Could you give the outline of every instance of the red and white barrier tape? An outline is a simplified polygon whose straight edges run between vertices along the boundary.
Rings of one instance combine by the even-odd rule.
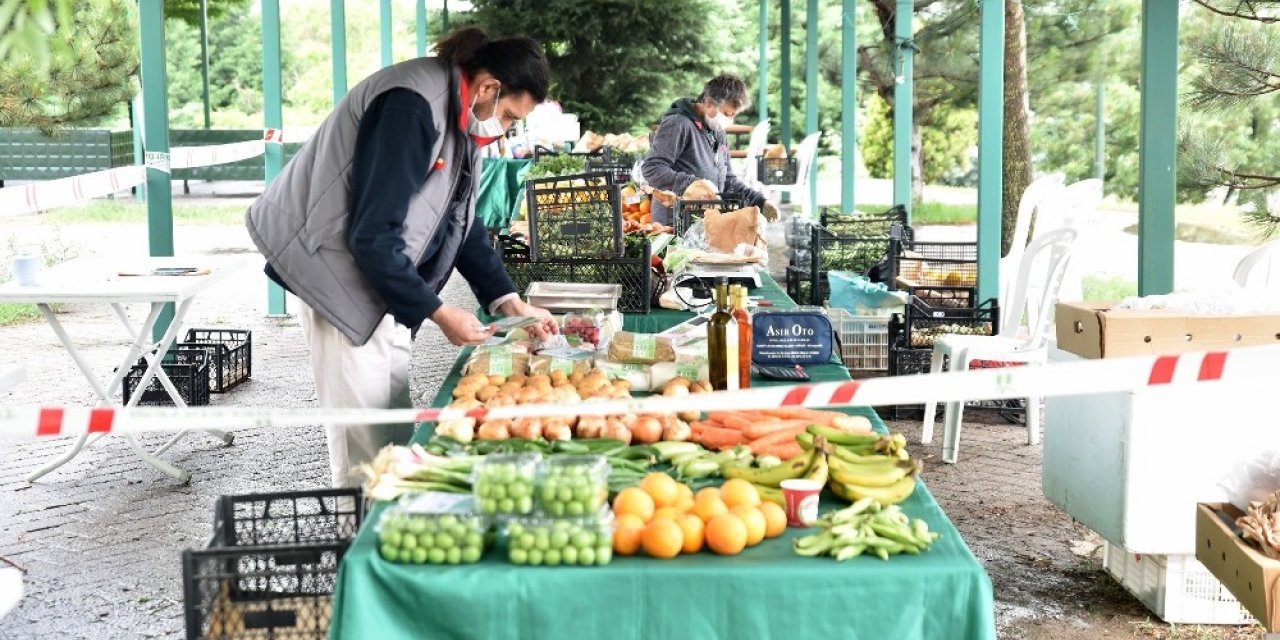
[[[171,149],[171,169],[185,169],[225,164],[253,158],[264,154],[266,140],[250,140],[240,142],[216,145],[181,147]]]
[[[1280,378],[1280,345],[1170,356],[1088,360],[1037,367],[1019,367],[790,386],[768,387],[674,397],[651,397],[619,400],[583,402],[572,406],[537,404],[484,409],[285,409],[239,407],[155,408],[0,406],[0,439],[26,439],[90,433],[120,433],[331,424],[388,424],[446,420],[467,417],[482,419],[584,415],[766,409],[784,407],[880,406],[921,403],[1054,396],[1123,391],[1171,385],[1217,385],[1261,378]]]
[[[71,177],[4,188],[0,190],[0,215],[16,215],[36,212],[60,207],[126,190],[145,181],[146,177],[146,166],[130,166],[99,171]]]

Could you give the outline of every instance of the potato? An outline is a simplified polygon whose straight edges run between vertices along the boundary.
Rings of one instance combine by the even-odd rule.
[[[474,396],[476,400],[483,402],[487,401],[499,392],[499,387],[491,385],[486,385],[475,392]]]
[[[518,392],[515,399],[518,404],[537,404],[544,403],[547,398],[540,390],[533,388],[526,387]]]
[[[599,378],[589,377],[581,382],[578,386],[579,394],[585,397],[593,395],[599,391],[603,387],[607,384],[607,380],[602,377]]]
[[[502,393],[500,393],[495,395],[485,402],[485,408],[492,408],[516,405],[515,397]]]
[[[504,420],[494,420],[483,423],[476,432],[476,437],[481,440],[505,440],[511,437],[509,431],[510,421]]]
[[[605,418],[601,416],[582,416],[577,419],[576,431],[578,438],[583,438],[592,439],[601,437],[601,432],[605,425]]]
[[[460,379],[458,386],[473,384],[488,384],[488,376],[480,374],[471,374]]]
[[[488,378],[488,384],[496,386],[500,386],[506,383],[508,379],[504,376],[498,375],[490,375]]]
[[[510,434],[514,437],[528,439],[536,439],[542,437],[542,423],[541,419],[535,418],[523,418],[515,421],[510,430]]]
[[[575,385],[579,385],[586,377],[586,374],[579,372],[573,372],[569,377],[569,382]]]
[[[456,400],[449,405],[450,408],[463,409],[471,409],[483,406],[483,403],[477,399],[472,398],[468,399],[460,399]]]
[[[611,384],[614,388],[623,390],[629,392],[631,389],[631,381],[624,379],[614,379]]]
[[[568,377],[563,370],[556,370],[552,371],[549,377],[552,384],[557,386],[568,381]]]
[[[677,397],[689,395],[690,391],[689,387],[686,385],[672,384],[670,383],[663,388],[663,396],[668,397]],[[476,397],[480,397],[478,393]]]
[[[549,375],[543,374],[528,376],[527,384],[533,385],[550,384],[551,380]]]
[[[523,388],[520,383],[508,382],[499,387],[499,392],[507,395],[514,396]]]
[[[470,386],[465,387],[456,387],[452,393],[453,398],[458,399],[475,399],[478,387]]]
[[[507,378],[506,382],[512,383],[516,383],[522,385],[526,383],[528,379],[527,375],[521,374],[514,374]]]

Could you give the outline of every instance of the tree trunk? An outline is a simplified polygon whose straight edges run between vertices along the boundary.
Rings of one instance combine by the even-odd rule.
[[[1025,23],[1022,0],[1007,0],[1005,14],[1004,90],[1003,159],[1004,166],[1001,255],[1008,254],[1017,222],[1018,207],[1023,193],[1031,182],[1033,173],[1029,125],[1029,100],[1027,75]]]

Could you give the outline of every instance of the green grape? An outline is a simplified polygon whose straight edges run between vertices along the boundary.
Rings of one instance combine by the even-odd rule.
[[[385,560],[392,561],[396,561],[399,556],[399,547],[385,542],[380,546],[380,554]]]
[[[462,555],[461,550],[457,547],[450,547],[446,553],[446,559],[449,564],[460,564]]]
[[[522,513],[527,513],[531,512],[533,508],[532,503],[532,499],[527,496],[518,498],[516,505],[517,512]]]
[[[594,546],[594,537],[591,532],[584,530],[578,530],[573,536],[573,545],[579,549]]]
[[[530,549],[534,548],[536,539],[535,534],[531,533],[523,533],[520,538],[520,542],[519,546],[524,549]]]
[[[452,535],[445,533],[441,533],[435,536],[435,540],[436,546],[446,549],[454,547],[457,543]]]
[[[478,562],[482,554],[481,549],[477,546],[468,546],[462,550],[462,563],[472,564]]]
[[[573,491],[570,487],[566,486],[562,486],[557,493],[557,499],[561,502],[567,502],[573,499]]]
[[[561,564],[561,551],[557,549],[551,549],[546,551],[544,555],[545,561],[548,566],[555,566]]]
[[[524,532],[524,526],[518,522],[514,522],[509,525],[507,529],[509,537],[514,538],[521,536]]]
[[[549,510],[553,515],[557,516],[561,516],[565,515],[566,508],[562,503],[556,502],[552,502],[549,506]]]
[[[584,484],[578,486],[574,491],[574,499],[585,502],[590,501],[595,493],[594,488],[589,484]]]
[[[572,516],[580,516],[587,512],[582,503],[575,501],[568,503],[566,509],[567,513]]]
[[[381,541],[385,544],[391,545],[393,547],[398,547],[400,546],[403,535],[401,531],[397,529],[384,530],[381,537]]]
[[[426,528],[426,523],[424,518],[414,517],[409,520],[407,528],[408,532],[414,534],[422,533]]]
[[[588,547],[576,551],[581,565],[588,566],[595,564],[597,557],[596,551],[592,548]]]
[[[546,551],[550,546],[549,536],[546,531],[540,530],[535,533],[535,540],[534,547],[541,551]]]
[[[558,549],[566,547],[568,544],[570,537],[566,531],[558,530],[552,533],[550,537],[550,544],[552,548]]]
[[[459,521],[457,517],[452,515],[444,515],[438,519],[437,523],[441,529],[447,529],[458,525]]]
[[[423,564],[427,562],[428,556],[428,552],[426,548],[419,547],[412,550],[412,559],[415,564]]]
[[[541,565],[543,562],[543,558],[544,552],[541,550],[535,549],[528,552],[528,564],[533,565]]]
[[[431,564],[443,564],[446,559],[446,552],[442,549],[438,547],[431,549],[428,554],[428,559]]]
[[[497,512],[498,505],[496,501],[491,499],[483,499],[481,502],[481,510],[486,513],[492,513]]]
[[[425,532],[418,535],[418,547],[433,547],[436,543],[436,536],[429,532]]]
[[[483,535],[477,532],[467,533],[462,539],[465,547],[483,548]]]
[[[408,549],[401,548],[398,554],[398,562],[407,564],[413,562],[413,551]]]
[[[491,497],[497,500],[501,501],[508,498],[508,494],[507,489],[503,486],[499,485],[492,488]]]
[[[565,547],[561,553],[563,562],[567,565],[574,565],[578,563],[579,557],[579,551],[573,547]]]
[[[529,560],[529,552],[523,549],[518,548],[514,548],[509,551],[509,558],[512,563],[521,565],[526,564]]]
[[[541,495],[541,500],[545,503],[553,503],[556,499],[557,491],[555,485],[552,483],[548,483],[542,487]]]
[[[609,546],[600,546],[596,552],[596,561],[598,565],[605,565],[611,563],[612,553],[612,548]]]
[[[504,513],[511,513],[515,512],[515,505],[514,501],[508,498],[498,501],[498,511]]]
[[[530,496],[531,491],[527,484],[521,483],[517,483],[507,488],[508,495],[514,499],[518,499]]]
[[[411,550],[419,546],[417,536],[411,533],[407,533],[402,536],[400,545],[402,549]]]

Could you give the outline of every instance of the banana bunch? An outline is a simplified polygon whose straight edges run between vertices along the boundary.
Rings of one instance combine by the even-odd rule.
[[[721,475],[727,479],[739,478],[747,480],[755,486],[762,499],[785,506],[785,501],[780,487],[783,481],[802,478],[824,485],[828,482],[829,476],[827,445],[825,439],[817,436],[810,447],[804,454],[767,466],[753,466],[748,462],[728,463],[721,468]]]
[[[740,446],[718,452],[712,452],[693,442],[679,441],[665,441],[651,444],[657,451],[659,460],[669,463],[675,471],[678,480],[698,479],[721,475],[722,469],[729,465],[750,464],[754,456],[748,447]]]
[[[822,440],[828,443],[827,465],[829,469],[830,487],[837,496],[851,503],[870,498],[883,506],[893,505],[904,500],[913,493],[920,468],[919,463],[910,459],[906,447],[906,439],[902,434],[884,435],[872,433],[851,433],[817,425],[812,425],[797,438],[803,448],[816,448],[815,443]]]
[[[886,561],[890,555],[904,553],[917,554],[928,549],[941,535],[936,532],[931,532],[923,519],[910,520],[896,505],[882,506],[870,497],[857,500],[850,507],[823,515],[814,524],[822,530],[812,535],[798,538],[793,542],[795,553],[804,556],[830,555],[841,561],[871,552]]]

